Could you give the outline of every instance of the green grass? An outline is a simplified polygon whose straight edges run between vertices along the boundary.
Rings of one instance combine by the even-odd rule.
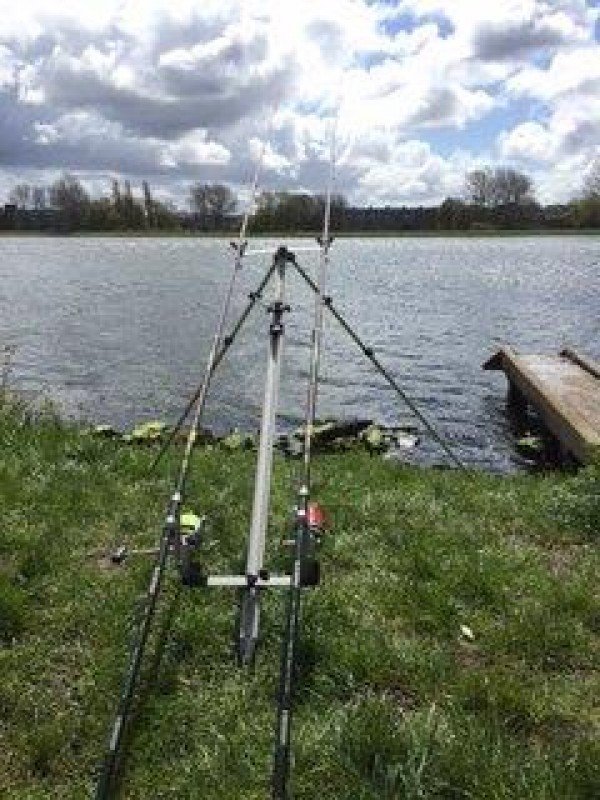
[[[315,463],[315,493],[335,523],[322,548],[323,585],[306,593],[294,725],[294,797],[326,800],[396,798],[571,800],[600,797],[600,601],[599,592],[600,472],[592,467],[575,475],[501,477],[400,467],[358,451],[338,456],[320,456]],[[104,569],[89,552],[119,544],[150,546],[156,541],[177,460],[175,452],[156,479],[145,477],[154,451],[96,439],[46,413],[35,414],[5,402],[0,411],[0,794],[4,799],[81,798],[90,796],[112,716],[139,603],[148,581],[149,563],[139,559],[119,568]],[[231,656],[236,610],[231,592],[177,589],[176,577],[170,574],[157,621],[159,629],[171,623],[158,671],[149,658],[142,701],[129,735],[120,796],[130,798],[267,798],[271,763],[283,596],[265,596],[262,645],[252,672],[240,672]],[[252,494],[254,454],[197,450],[189,490],[189,505],[210,517],[206,561],[212,570],[240,568]],[[296,462],[276,458],[269,561],[277,569],[285,563],[276,546],[293,505]],[[472,639],[461,634],[461,625],[472,629]]]

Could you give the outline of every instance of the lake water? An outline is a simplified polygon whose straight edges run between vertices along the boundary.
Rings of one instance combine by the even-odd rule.
[[[337,306],[406,390],[469,464],[504,471],[518,464],[505,411],[506,384],[503,374],[484,372],[480,366],[501,344],[508,343],[525,352],[555,353],[566,344],[600,358],[600,239],[596,237],[535,237],[503,238],[373,238],[336,240],[332,249],[329,289]],[[231,253],[225,240],[106,238],[1,238],[0,243],[0,345],[15,345],[13,383],[24,391],[49,395],[68,416],[126,428],[143,419],[174,419],[200,380],[231,263]],[[370,417],[387,424],[410,421],[410,414],[332,319],[327,319],[319,416]],[[235,425],[250,429],[258,426],[267,348],[268,317],[263,306],[257,307],[216,375],[205,423],[222,431]],[[313,304],[308,288],[290,272],[287,288],[292,311],[287,317],[280,410],[282,428],[303,414],[309,355],[308,341]],[[248,294],[258,283],[280,241],[260,239],[250,243],[269,252],[247,258],[241,277],[231,319],[244,308]],[[422,463],[445,460],[427,436],[411,458]],[[289,249],[298,248],[298,261],[315,274],[318,254],[301,251],[310,242],[287,240]]]

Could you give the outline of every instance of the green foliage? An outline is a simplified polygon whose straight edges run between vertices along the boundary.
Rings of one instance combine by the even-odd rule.
[[[142,199],[134,197],[130,182],[125,179],[122,193],[117,179],[112,180],[112,196],[92,199],[76,176],[66,173],[48,187],[31,187],[24,184],[16,187],[18,197],[17,214],[0,214],[0,229],[36,231],[53,231],[63,233],[79,231],[129,231],[164,230],[181,231],[181,225],[174,208],[153,199],[149,185],[146,181],[142,181]],[[27,202],[33,199],[33,207]]]
[[[0,575],[0,640],[6,644],[10,644],[18,638],[23,632],[26,625],[27,609],[26,605],[27,599],[23,591],[4,576]]]
[[[254,216],[252,222],[253,229],[260,232],[269,231],[284,231],[291,230],[313,232],[319,232],[322,228],[326,199],[323,195],[315,195],[299,192],[281,192],[264,192],[259,199],[257,211]],[[333,230],[341,230],[344,226],[346,201],[343,195],[336,194],[331,197],[331,222]]]
[[[469,200],[478,205],[484,206],[523,205],[532,202],[532,182],[529,176],[512,168],[498,167],[493,170],[488,167],[484,169],[477,169],[468,173],[466,179],[466,193]]]
[[[576,226],[582,228],[600,228],[600,194],[584,197],[573,202],[573,216]]]
[[[598,467],[573,475],[499,477],[400,468],[358,449],[341,456],[323,455],[314,463],[315,493],[335,523],[322,545],[323,585],[305,594],[294,724],[294,797],[330,800],[397,798],[467,798],[481,800],[590,800],[600,795],[599,715],[600,605],[597,588]],[[113,568],[99,555],[118,544],[150,548],[156,541],[179,454],[174,453],[155,479],[146,474],[158,444],[136,447],[70,427],[48,411],[33,414],[12,401],[0,407],[0,506],[3,510],[0,561],[0,793],[11,800],[90,797],[151,566],[141,558]],[[169,574],[143,672],[144,686],[127,742],[120,796],[130,798],[265,798],[268,789],[284,596],[264,594],[262,645],[252,672],[240,673],[231,652],[237,612],[231,592],[179,589],[175,574]],[[209,521],[202,557],[210,571],[238,571],[249,521],[255,453],[249,450],[197,449],[186,502]],[[268,564],[280,570],[286,562],[276,543],[286,533],[297,462],[276,457]]]
[[[190,188],[190,205],[202,230],[212,230],[221,229],[227,217],[234,213],[237,203],[237,196],[231,188],[222,184],[205,184],[195,183]]]
[[[448,197],[439,206],[397,207],[349,206],[344,195],[334,194],[331,199],[331,230],[334,234],[387,235],[457,232],[472,234],[527,231],[532,232],[593,231],[600,227],[600,207],[597,172],[593,170],[580,195],[567,204],[540,205],[533,199],[531,178],[511,168],[500,167],[472,171],[466,175],[464,198]],[[172,202],[160,202],[155,199],[146,180],[135,193],[129,181],[112,180],[111,195],[92,199],[76,177],[66,174],[49,187],[34,187],[24,184],[14,187],[14,203],[0,210],[0,230],[21,231],[144,233],[230,235],[238,231],[241,220],[234,189],[224,184],[193,183],[187,188],[190,212],[182,211]],[[317,235],[322,229],[326,200],[324,196],[292,191],[272,191],[261,194],[249,224],[250,233],[275,234],[288,233]]]
[[[600,464],[596,463],[581,471],[577,476],[560,488],[554,498],[554,506],[557,519],[565,531],[578,533],[582,538],[597,542],[600,540]]]

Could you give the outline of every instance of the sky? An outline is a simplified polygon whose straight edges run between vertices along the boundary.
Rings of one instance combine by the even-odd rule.
[[[434,204],[462,192],[467,171],[484,166],[510,165],[532,176],[537,198],[544,203],[567,201],[579,192],[593,161],[600,156],[600,0],[173,0],[0,0],[0,202],[15,183],[48,184],[66,170],[77,175],[92,194],[108,193],[111,177],[129,178],[136,191],[146,178],[158,196],[184,207],[191,182],[226,182],[243,194],[251,182],[257,160],[263,158],[260,185],[264,190],[325,191],[334,140],[336,189],[357,205]]]

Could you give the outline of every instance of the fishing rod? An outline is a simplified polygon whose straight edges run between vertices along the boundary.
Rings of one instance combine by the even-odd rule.
[[[180,520],[182,503],[188,476],[191,456],[196,439],[201,409],[198,405],[187,439],[184,455],[181,462],[174,491],[167,505],[159,546],[147,591],[144,600],[141,620],[137,628],[117,708],[117,712],[112,727],[102,769],[95,796],[96,800],[106,800],[110,798],[124,732],[130,715],[135,692],[138,683],[145,649],[155,614],[169,555],[174,552],[179,563],[181,563],[181,537]]]
[[[161,536],[159,550],[152,572],[150,583],[145,596],[142,617],[137,629],[116,712],[95,794],[96,800],[108,800],[111,796],[123,735],[130,713],[133,699],[138,680],[145,648],[153,620],[170,549],[178,534],[178,520],[181,500],[175,493],[169,501]]]
[[[313,560],[313,575],[305,575],[307,561],[313,548],[310,512],[311,482],[311,445],[316,413],[323,327],[323,296],[329,264],[329,252],[332,241],[330,234],[331,202],[335,168],[335,123],[332,132],[329,175],[324,209],[321,235],[317,239],[320,251],[311,340],[311,353],[305,417],[303,467],[303,479],[298,495],[295,521],[293,563],[287,601],[285,630],[282,645],[278,694],[274,760],[271,789],[273,800],[287,800],[289,793],[291,748],[291,731],[293,696],[296,668],[296,654],[299,636],[302,587],[307,577],[311,584],[318,583],[318,564]]]
[[[261,155],[256,167],[252,188],[251,199],[242,221],[237,241],[231,244],[235,253],[232,273],[228,284],[208,358],[204,378],[190,406],[193,416],[173,493],[167,505],[159,546],[144,602],[141,619],[137,628],[106,751],[103,765],[95,794],[96,800],[108,800],[114,780],[124,731],[131,712],[135,691],[138,684],[144,653],[154,617],[170,553],[174,551],[177,559],[181,564],[181,541],[180,516],[191,460],[191,455],[195,445],[208,390],[218,355],[221,359],[233,340],[228,337],[224,347],[220,347],[236,280],[241,268],[246,247],[246,232],[250,215],[255,204],[259,173],[265,149],[264,144]],[[257,299],[255,295],[234,329],[235,336]],[[273,270],[272,268],[259,286],[259,295]]]
[[[248,303],[232,328],[229,334],[223,337],[221,345],[212,364],[212,373],[216,370],[232,345],[243,325],[254,307],[261,298],[264,290],[275,270],[276,266],[272,264],[254,291],[250,292],[248,296]],[[190,413],[203,392],[204,381],[194,392],[180,416],[161,446],[149,469],[149,476],[153,473],[185,423]]]
[[[304,484],[310,492],[310,476],[312,435],[315,421],[322,345],[323,321],[323,296],[329,265],[329,252],[333,239],[330,235],[331,207],[333,185],[335,173],[335,159],[336,133],[334,124],[332,134],[329,175],[324,210],[322,232],[318,240],[320,251],[317,286],[315,297],[313,327],[311,335],[311,343],[312,347],[306,406],[304,440]]]
[[[257,162],[251,187],[250,198],[238,234],[237,240],[230,243],[234,253],[233,268],[209,354],[202,382],[194,393],[150,466],[149,473],[153,474],[157,467],[191,412],[195,408],[195,425],[199,428],[199,421],[204,409],[210,382],[215,370],[232,343],[236,335],[261,293],[271,274],[263,281],[256,292],[250,294],[250,302],[231,334],[224,338],[223,333],[237,276],[241,270],[243,261],[247,253],[247,245],[246,234],[250,217],[255,208],[257,197],[260,171],[264,160],[267,139],[264,140]]]

